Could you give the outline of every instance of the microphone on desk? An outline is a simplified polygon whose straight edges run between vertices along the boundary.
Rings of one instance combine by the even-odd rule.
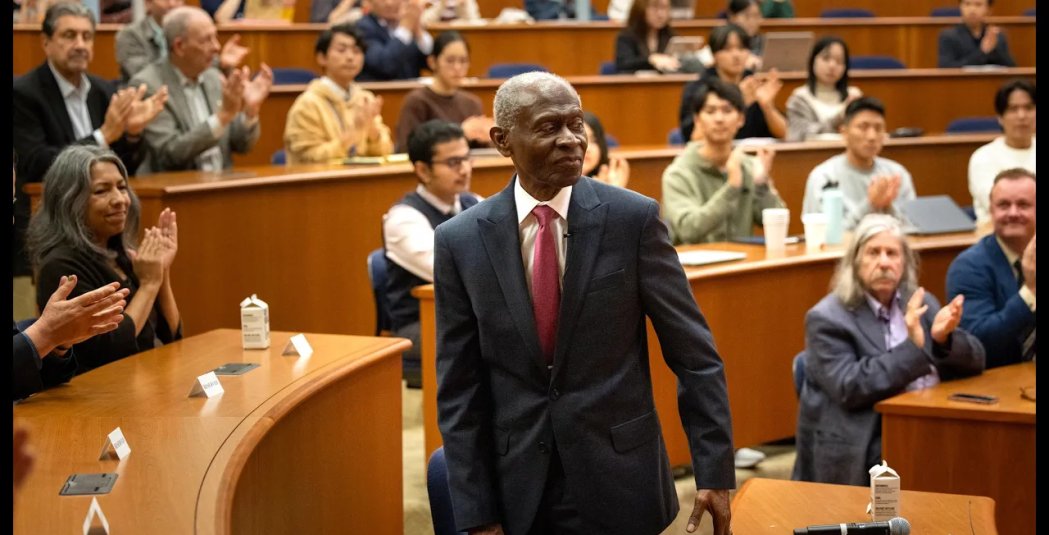
[[[910,525],[907,520],[897,517],[885,522],[853,523],[843,524],[810,526],[806,528],[799,528],[794,530],[794,535],[910,535]]]

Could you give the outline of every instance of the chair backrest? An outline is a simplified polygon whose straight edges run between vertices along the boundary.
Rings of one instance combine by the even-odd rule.
[[[387,268],[384,248],[379,248],[370,253],[367,258],[367,267],[373,293],[376,310],[376,336],[381,335],[383,331],[390,331],[391,324],[388,312],[389,306],[386,293],[387,279]]]
[[[614,61],[607,61],[601,63],[600,67],[599,74],[603,76],[610,75],[616,75],[617,73],[616,66]]]
[[[543,72],[549,72],[546,68],[538,64],[524,63],[505,63],[501,64],[495,64],[489,67],[487,75],[492,79],[498,79],[509,78],[521,74],[538,71]]]
[[[725,10],[720,10],[715,16],[716,19],[727,20],[727,11]]]
[[[849,68],[855,70],[879,70],[906,69],[906,66],[899,60],[890,56],[864,56],[854,56],[850,57]]]
[[[271,157],[271,165],[286,165],[286,154],[284,149],[278,149]]]
[[[457,535],[462,534],[455,529],[454,511],[451,500],[446,461],[443,446],[440,446],[431,456],[427,468],[427,485],[434,535]]]
[[[796,394],[799,398],[804,385],[806,372],[805,368],[806,364],[805,360],[806,356],[806,352],[804,350],[794,357],[792,366],[793,376]]]
[[[933,9],[931,13],[931,17],[961,17],[961,12],[959,7],[942,7]]]
[[[1036,16],[1036,8],[1030,8],[1023,11],[1023,16],[1037,17]]]
[[[857,8],[842,8],[838,9],[827,9],[822,12],[820,16],[823,18],[872,18],[876,16],[873,12],[865,9]]]
[[[969,133],[998,133],[1002,132],[1002,128],[996,117],[966,117],[953,120],[946,128],[946,133],[950,134]]]
[[[611,134],[606,132],[605,135],[606,145],[608,149],[617,148],[621,145],[616,138]]]
[[[287,85],[306,84],[319,77],[316,73],[308,69],[294,68],[273,68],[274,85]]]
[[[685,142],[680,128],[676,127],[669,132],[668,137],[668,143],[673,146],[685,145]]]
[[[31,326],[36,322],[38,318],[30,318],[23,320],[17,322],[17,326],[19,330],[23,332]]]

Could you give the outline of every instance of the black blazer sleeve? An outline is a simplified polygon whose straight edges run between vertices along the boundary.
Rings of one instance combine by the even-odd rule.
[[[18,153],[20,174],[25,174],[25,181],[41,181],[53,161],[65,146],[55,145],[53,140],[54,134],[49,136],[47,123],[54,106],[64,106],[64,103],[47,103],[41,93],[27,84],[37,77],[30,73],[22,82],[13,86],[13,110],[12,124],[13,144]],[[92,134],[76,141],[75,144],[92,145],[97,144]]]
[[[12,397],[13,401],[23,399],[43,390],[69,381],[75,374],[77,364],[72,349],[61,357],[53,354],[40,359],[37,351],[30,340],[18,330],[17,326],[13,326],[13,385]]]
[[[622,74],[632,74],[639,70],[652,70],[654,68],[648,60],[648,56],[642,49],[641,45],[634,36],[624,31],[617,36],[615,48],[615,60],[617,73]]]
[[[142,136],[132,140],[126,133],[109,147],[123,162],[130,176],[134,175],[144,156],[144,146],[141,142]],[[93,90],[90,105],[96,109],[91,111],[92,116],[102,118],[94,128],[100,128],[104,121],[110,100],[115,92],[110,82],[97,77],[91,76],[92,88],[98,87],[98,94]],[[90,136],[90,144],[95,144],[94,136]]]

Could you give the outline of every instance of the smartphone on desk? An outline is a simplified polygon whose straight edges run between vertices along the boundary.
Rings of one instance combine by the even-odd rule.
[[[990,405],[998,403],[998,398],[993,396],[986,396],[973,394],[957,393],[949,396],[948,400],[953,401],[973,403]]]

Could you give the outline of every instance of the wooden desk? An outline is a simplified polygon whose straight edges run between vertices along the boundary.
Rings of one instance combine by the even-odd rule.
[[[816,525],[827,525],[856,522],[870,522],[870,516],[864,513],[870,498],[870,488],[754,478],[747,480],[734,497],[731,505],[733,532],[741,535],[778,534],[791,534],[793,529]],[[910,491],[904,490],[901,496],[902,516],[911,524],[911,534],[962,534],[997,535],[994,521],[995,501],[985,497]]]
[[[945,383],[930,389],[899,395],[874,406],[882,415],[883,456],[900,475],[903,488],[935,492],[983,494],[994,498],[998,505],[997,522],[1003,533],[1035,533],[1036,517],[1036,403],[1020,398],[1020,387],[1036,386],[1036,364],[1028,363],[989,370],[979,377]],[[1001,401],[994,405],[980,405],[948,401],[947,397],[955,392],[996,396]]]
[[[403,532],[400,353],[410,345],[405,339],[307,334],[315,353],[307,360],[279,356],[292,333],[272,332],[269,350],[242,350],[239,330],[214,331],[115,362],[74,378],[72,382],[33,397],[14,407],[14,419],[28,428],[37,461],[14,507],[14,533],[67,533],[80,528],[92,497],[68,497],[57,494],[68,476],[74,473],[119,472],[113,492],[97,497],[115,533],[293,533],[376,532],[399,535]],[[228,362],[257,362],[262,366],[242,376],[220,376],[225,393],[214,399],[187,398],[195,377]],[[97,459],[107,434],[119,425],[133,451],[124,461]]]
[[[614,60],[614,42],[623,25],[613,22],[596,22],[584,23],[550,21],[533,24],[494,25],[435,25],[430,28],[432,35],[448,29],[458,30],[471,45],[472,56],[469,75],[483,77],[493,64],[518,62],[537,63],[563,76],[597,75],[602,62]],[[814,18],[765,20],[762,32],[810,31],[818,35],[838,35],[848,44],[852,55],[889,55],[897,58],[910,68],[937,68],[938,35],[942,30],[959,23],[961,19],[921,17],[906,18],[844,19],[826,19]],[[242,23],[220,27],[221,42],[237,32],[252,51],[245,62],[255,71],[262,61],[273,67],[319,69],[314,58],[314,48],[317,36],[327,25],[321,24]],[[1033,68],[1036,64],[1036,26],[1034,17],[996,17],[991,20],[1005,31],[1018,66]],[[22,74],[43,63],[45,57],[41,47],[39,25],[14,25],[13,74]],[[115,36],[121,25],[104,24],[98,26],[91,72],[106,79],[120,78],[115,51]],[[712,28],[725,23],[721,20],[675,21],[674,28],[679,35],[708,37]],[[719,1],[718,10],[725,8]]]
[[[797,403],[792,376],[792,360],[804,347],[804,317],[807,311],[826,295],[836,263],[841,257],[843,247],[838,246],[821,253],[807,253],[803,245],[789,246],[785,253],[767,255],[763,246],[720,243],[679,248],[679,250],[706,249],[746,252],[747,259],[736,262],[686,269],[693,293],[709,325],[725,367],[736,448],[750,446],[795,436]],[[690,464],[691,457],[678,410],[676,377],[664,361],[657,337],[649,321],[648,334],[649,352],[655,402],[671,464],[677,466]],[[436,351],[435,310],[432,284],[416,288],[413,294],[420,299],[425,457],[442,444],[436,420]],[[920,284],[943,300],[947,268],[954,257],[977,240],[977,234],[967,233],[929,237],[915,237],[910,241],[921,257]]]
[[[269,303],[273,329],[353,334],[373,334],[375,322],[365,256],[382,245],[380,220],[391,205],[418,184],[408,164],[377,167],[305,166],[244,168],[230,174],[172,173],[131,181],[141,201],[143,225],[152,225],[164,207],[170,207],[180,215],[180,251],[171,271],[187,335],[222,327],[239,328],[238,302],[254,292]],[[972,204],[967,185],[967,161],[974,150],[994,138],[988,135],[889,140],[882,156],[898,161],[912,172],[919,195],[948,194],[961,205]],[[795,213],[790,231],[802,233],[799,215],[807,176],[816,165],[843,150],[840,142],[779,145],[773,173],[780,194]],[[629,188],[652,198],[661,200],[661,176],[681,148],[662,147],[621,150],[633,169]],[[471,189],[487,198],[504,188],[514,172],[509,159],[479,159],[474,167]],[[25,191],[39,200],[40,185],[28,185]]]

